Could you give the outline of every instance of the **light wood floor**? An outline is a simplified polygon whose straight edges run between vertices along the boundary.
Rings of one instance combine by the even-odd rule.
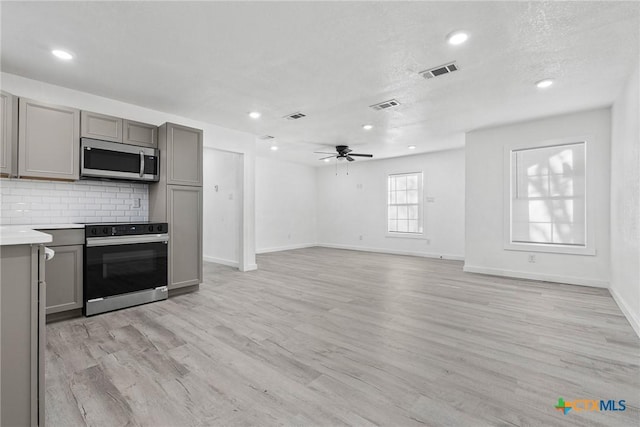
[[[205,281],[198,292],[175,297],[170,300],[88,318],[75,319],[48,325],[46,410],[48,427],[86,425],[98,426],[287,425],[483,426],[638,425],[640,394],[640,342],[606,290],[462,273],[461,262],[315,248],[259,255],[259,271],[246,273],[214,264],[205,264]],[[626,399],[628,409],[623,412],[571,412],[565,416],[553,408],[558,399]]]

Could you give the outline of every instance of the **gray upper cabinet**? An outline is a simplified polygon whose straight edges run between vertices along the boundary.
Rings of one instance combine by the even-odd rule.
[[[165,148],[162,143],[160,149],[166,151],[161,156],[161,160],[166,167],[166,184],[177,185],[202,186],[203,166],[203,131],[201,130],[170,123],[167,123],[161,127],[161,142],[167,143]]]
[[[158,127],[154,125],[127,120],[125,118],[123,129],[124,129],[123,142],[127,144],[157,148],[158,144]]]
[[[79,180],[79,147],[80,111],[76,109],[44,103],[23,98],[19,98],[19,102],[18,171],[19,176],[26,177],[71,180]]]
[[[158,130],[157,126],[102,114],[85,111],[81,111],[81,136],[84,137],[102,140],[129,144],[138,146],[157,147]]]
[[[116,117],[85,111],[81,111],[81,136],[84,137],[123,143],[123,119]]]
[[[42,229],[46,233],[52,235],[53,241],[47,245],[55,251],[55,256],[46,263],[46,280],[47,284],[46,311],[47,315],[75,309],[81,309],[83,305],[83,257],[84,229],[73,229],[51,230]]]
[[[17,173],[17,148],[18,118],[18,102],[15,96],[5,92],[0,92],[0,175],[5,176],[15,176]]]

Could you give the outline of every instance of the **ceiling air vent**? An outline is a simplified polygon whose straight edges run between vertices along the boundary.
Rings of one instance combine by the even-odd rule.
[[[423,71],[418,74],[422,75],[426,79],[428,79],[456,71],[459,69],[454,62],[436,67]]]
[[[260,137],[259,138],[259,139],[264,140],[270,140],[275,138],[274,136],[268,135],[264,135]]]
[[[301,118],[306,117],[306,115],[300,112],[298,112],[291,114],[283,117],[290,120],[296,120]]]
[[[395,107],[401,104],[397,101],[398,100],[392,99],[387,101],[386,101],[376,104],[370,106],[370,109],[371,108],[378,111],[387,109]]]

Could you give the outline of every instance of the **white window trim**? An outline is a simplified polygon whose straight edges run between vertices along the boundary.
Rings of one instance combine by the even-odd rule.
[[[385,237],[390,238],[408,239],[427,240],[425,224],[426,224],[426,207],[425,209],[426,202],[425,195],[424,171],[413,171],[411,172],[390,172],[386,174],[386,184],[387,186],[385,191],[386,209],[387,213],[385,217],[386,221],[385,230],[386,230]],[[420,221],[419,222],[422,227],[422,233],[397,232],[390,232],[388,228],[389,186],[389,177],[393,175],[402,175],[419,174],[422,176],[422,182],[420,183],[422,191],[421,199],[422,205]]]
[[[423,226],[423,232],[421,233],[415,233],[395,232],[391,232],[387,231],[385,237],[390,238],[411,239],[426,240],[428,239],[424,231],[424,224]]]
[[[522,143],[512,143],[504,147],[504,171],[503,180],[504,184],[503,209],[503,232],[504,250],[553,253],[592,256],[596,255],[595,232],[595,219],[596,209],[594,198],[590,196],[593,191],[590,184],[595,181],[595,172],[589,158],[589,137],[580,136],[578,137],[565,138]],[[585,215],[586,239],[585,246],[565,245],[537,243],[516,243],[511,241],[512,178],[512,152],[518,150],[540,148],[557,145],[562,145],[581,142],[585,143],[585,202],[586,208]]]

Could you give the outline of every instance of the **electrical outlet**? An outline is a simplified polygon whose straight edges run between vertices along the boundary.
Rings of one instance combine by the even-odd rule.
[[[426,240],[426,244],[429,245],[430,245],[431,241],[430,238],[426,238],[428,239],[424,239]]]
[[[359,240],[362,241],[363,239],[363,235],[359,235]]]
[[[536,263],[536,255],[534,255],[530,254],[529,256],[528,254],[528,262],[531,263]]]
[[[139,198],[134,198],[133,201],[133,207],[136,208],[140,208],[141,206],[141,199]]]
[[[288,235],[288,239],[291,239],[291,235],[290,232]]]

